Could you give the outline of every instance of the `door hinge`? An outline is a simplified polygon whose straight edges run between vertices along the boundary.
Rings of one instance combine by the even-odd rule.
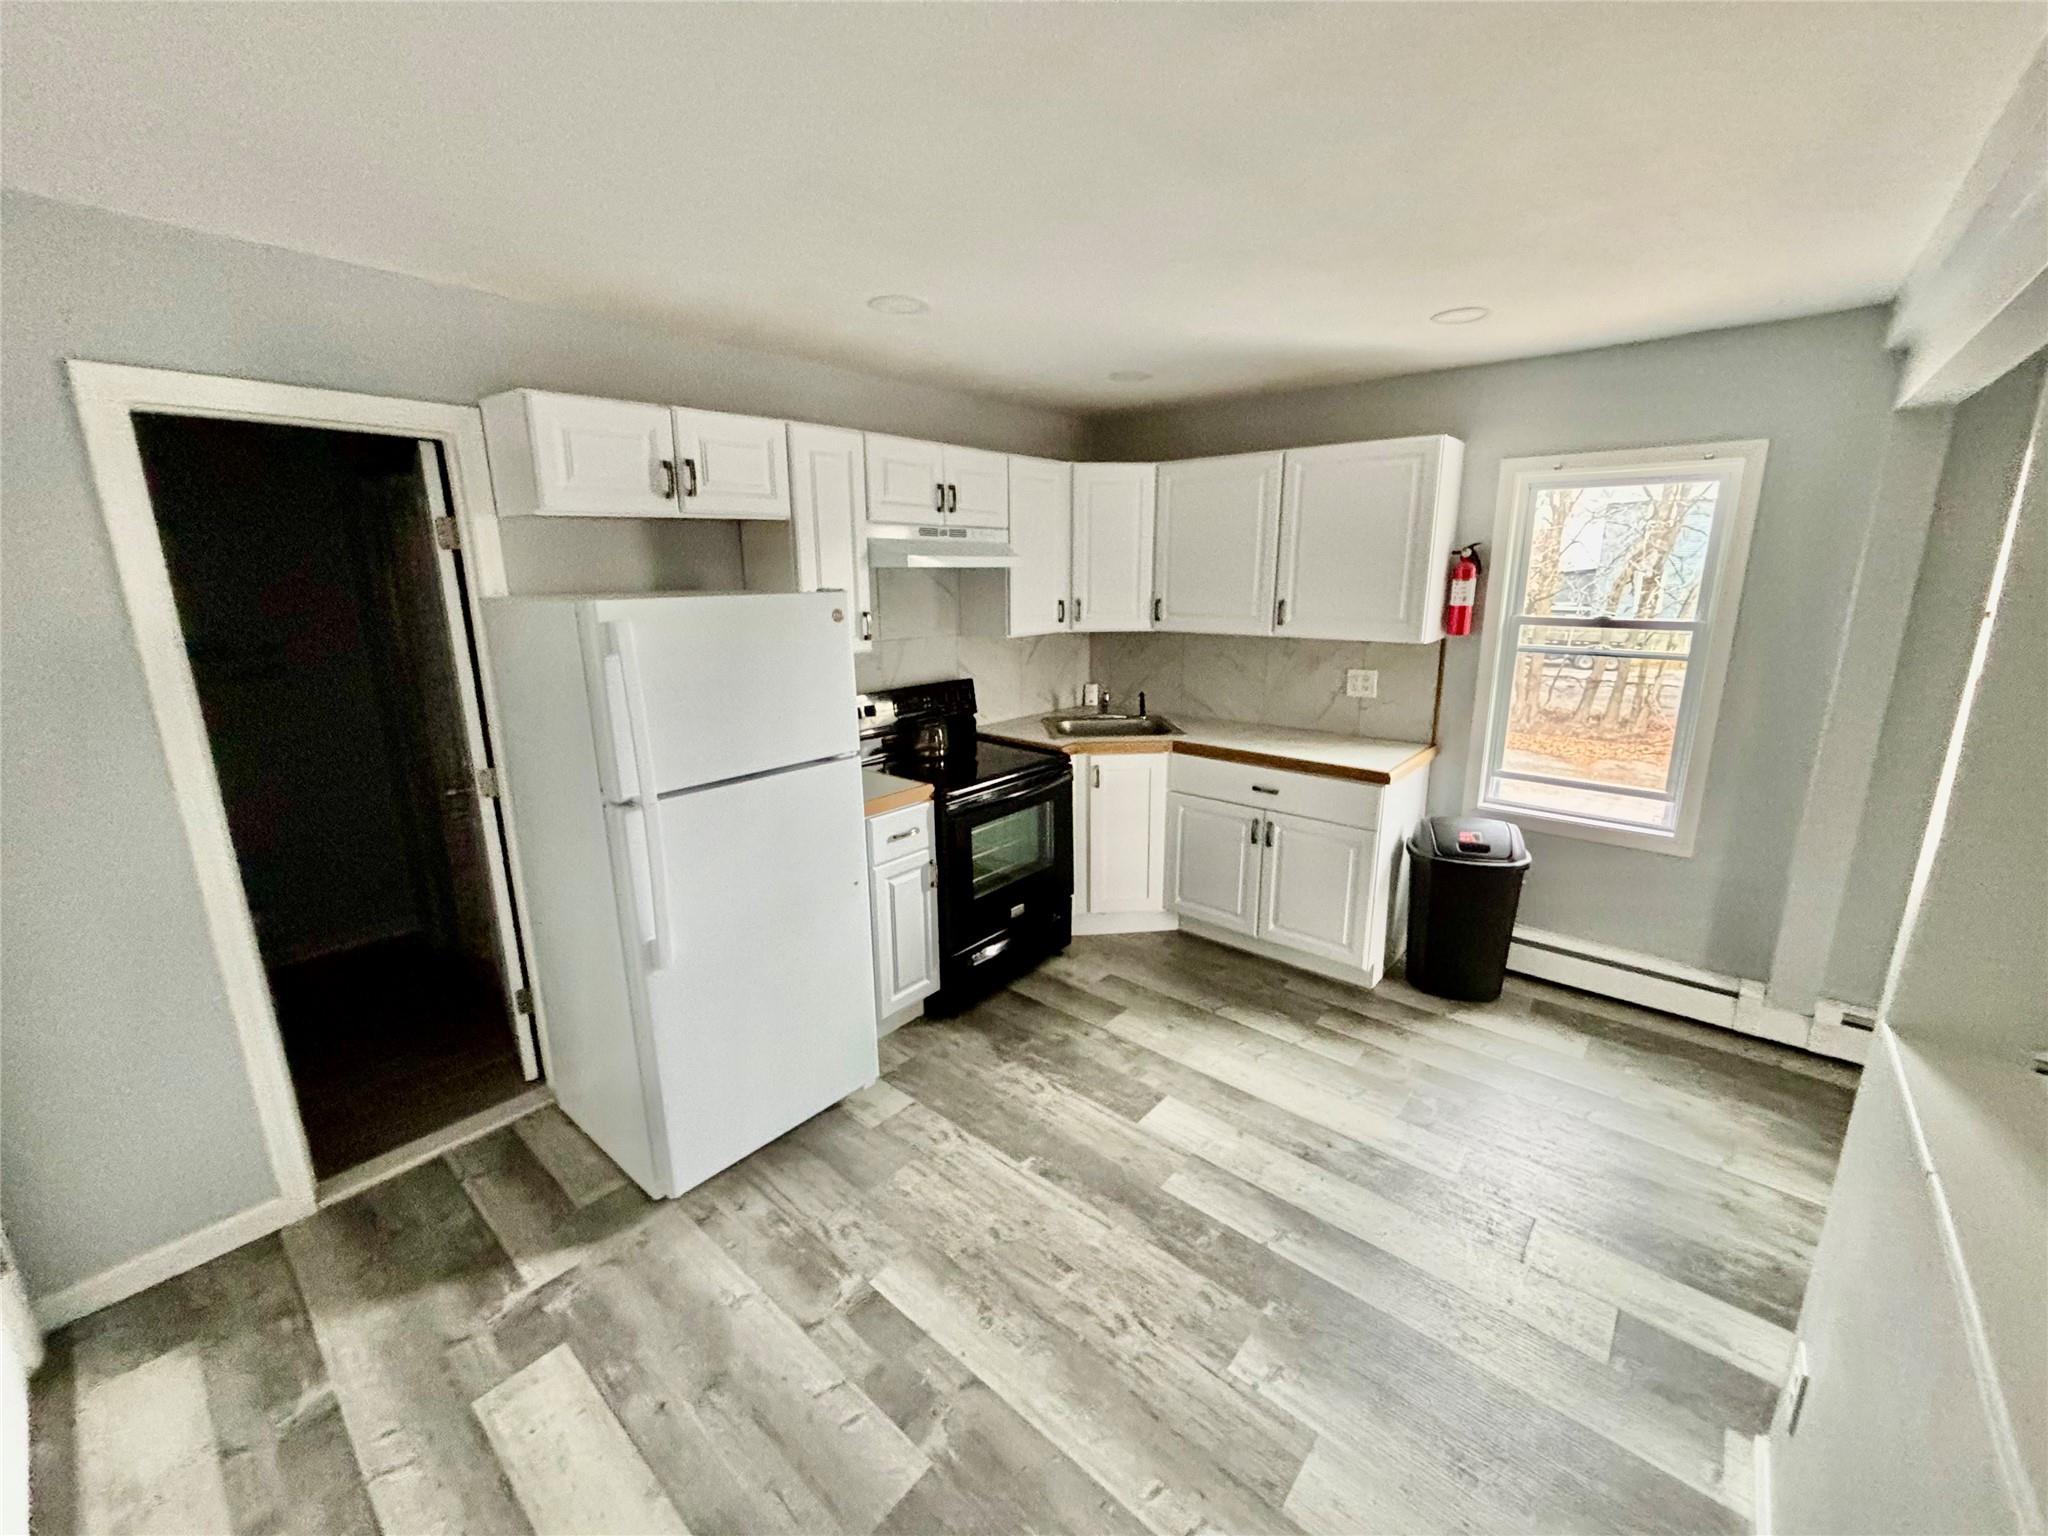
[[[534,1003],[531,988],[522,986],[516,989],[513,994],[513,1004],[516,1014],[530,1017],[534,1012]]]
[[[484,798],[497,799],[500,794],[499,780],[495,769],[487,767],[476,771],[475,780],[477,793]]]
[[[459,527],[455,519],[449,515],[433,518],[435,542],[438,548],[445,551],[456,551],[462,548]]]

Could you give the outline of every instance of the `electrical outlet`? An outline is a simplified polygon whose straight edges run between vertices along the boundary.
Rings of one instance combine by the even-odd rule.
[[[1347,669],[1345,692],[1347,697],[1358,699],[1376,699],[1378,694],[1378,674],[1375,669]]]

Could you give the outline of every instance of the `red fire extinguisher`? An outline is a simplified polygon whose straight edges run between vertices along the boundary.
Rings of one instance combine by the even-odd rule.
[[[1445,633],[1449,636],[1465,636],[1471,632],[1478,578],[1481,572],[1478,556],[1479,545],[1474,544],[1457,551],[1450,574],[1444,622]]]

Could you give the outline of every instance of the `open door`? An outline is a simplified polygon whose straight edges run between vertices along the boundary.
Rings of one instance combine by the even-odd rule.
[[[539,1077],[539,1058],[535,1039],[534,994],[527,972],[513,894],[505,824],[493,754],[480,701],[479,664],[461,560],[459,528],[450,513],[439,444],[422,440],[417,446],[430,519],[421,536],[429,539],[440,574],[440,589],[451,645],[468,755],[441,792],[450,802],[468,802],[479,822],[481,849],[494,902],[499,966],[507,982],[508,1017],[524,1078],[530,1081]]]

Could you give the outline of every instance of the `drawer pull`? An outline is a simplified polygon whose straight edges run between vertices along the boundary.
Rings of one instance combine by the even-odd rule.
[[[1271,795],[1278,795],[1281,791],[1276,787],[1272,787],[1256,784],[1250,786],[1254,792]]]
[[[893,842],[913,836],[918,829],[914,827],[910,827],[888,835],[884,842]]]

